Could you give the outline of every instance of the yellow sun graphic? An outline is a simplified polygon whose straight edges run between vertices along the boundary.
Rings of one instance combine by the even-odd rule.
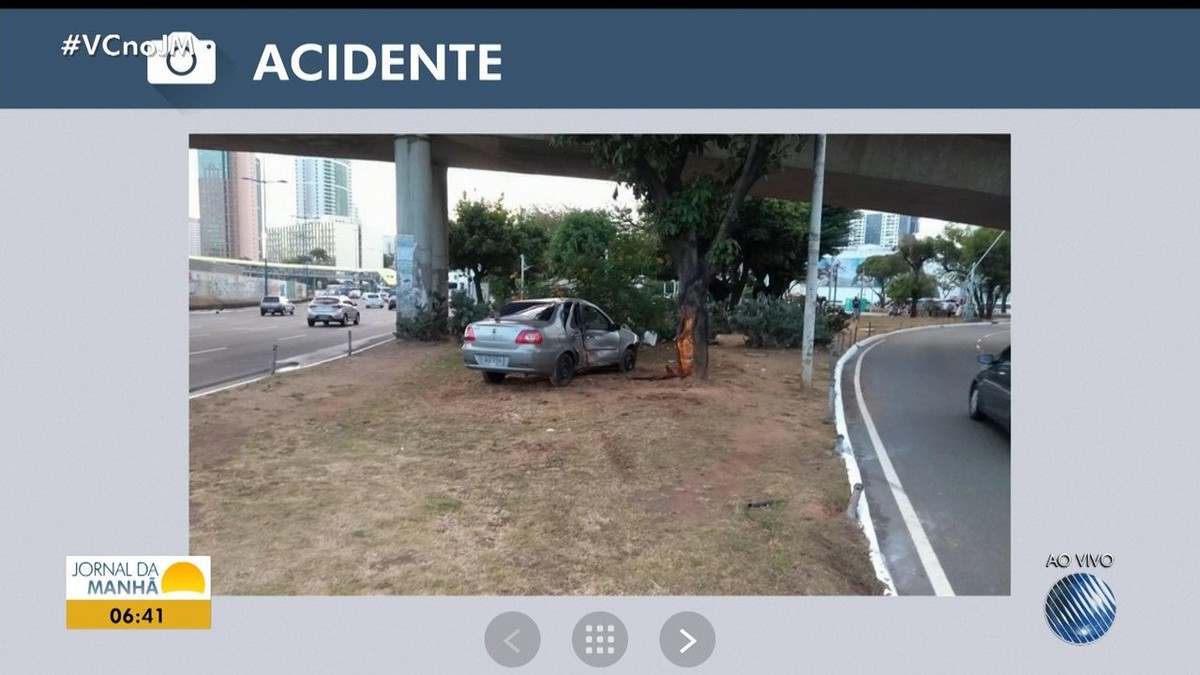
[[[166,593],[177,591],[188,591],[200,593],[205,592],[205,580],[200,570],[193,564],[189,562],[178,562],[169,566],[162,575],[161,582],[161,592]]]

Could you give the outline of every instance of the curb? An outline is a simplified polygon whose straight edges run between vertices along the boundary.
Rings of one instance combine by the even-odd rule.
[[[862,482],[862,476],[848,432],[844,408],[841,382],[844,364],[860,350],[860,345],[884,338],[886,334],[871,337],[852,345],[838,360],[833,374],[834,382],[834,405],[836,433],[842,437],[842,451],[841,456],[846,466],[847,475],[853,500],[855,486],[863,486],[862,493],[857,501],[858,506],[856,522],[868,541],[870,558],[878,580],[885,586],[883,595],[897,596],[897,592],[880,547],[871,516],[865,488]]]

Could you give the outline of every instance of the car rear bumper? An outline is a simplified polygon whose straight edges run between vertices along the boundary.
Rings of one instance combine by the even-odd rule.
[[[550,352],[521,349],[505,350],[483,347],[469,343],[464,343],[462,350],[463,364],[469,369],[478,371],[529,374],[548,376],[553,373],[557,355]],[[488,357],[505,359],[504,364],[483,363]]]

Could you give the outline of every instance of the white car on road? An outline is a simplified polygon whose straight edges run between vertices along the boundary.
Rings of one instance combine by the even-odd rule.
[[[381,294],[374,292],[368,292],[362,295],[364,308],[385,308],[385,300]]]

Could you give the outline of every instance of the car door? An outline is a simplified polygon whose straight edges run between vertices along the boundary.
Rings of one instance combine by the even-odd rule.
[[[564,304],[561,310],[567,343],[573,351],[581,355],[581,359],[586,363],[587,354],[584,348],[584,343],[580,303],[570,302]]]
[[[619,357],[620,336],[619,331],[614,329],[612,320],[598,308],[588,303],[580,303],[582,324],[587,363],[588,367],[600,367],[616,364]]]
[[[989,367],[981,386],[980,405],[985,407],[985,413],[1006,428],[1010,427],[1011,403],[1011,348],[1006,348]]]

